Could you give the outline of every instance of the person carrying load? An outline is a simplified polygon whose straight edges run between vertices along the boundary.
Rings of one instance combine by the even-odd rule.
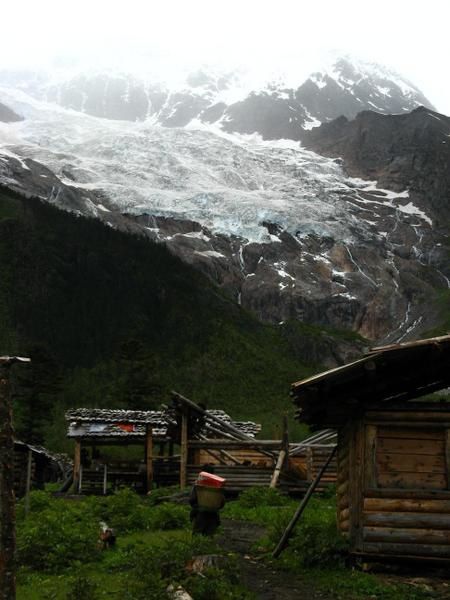
[[[213,535],[220,525],[220,521],[219,510],[224,506],[225,502],[223,491],[223,487],[225,483],[225,479],[213,474],[213,467],[205,467],[203,471],[199,473],[198,477],[191,491],[189,501],[191,507],[190,519],[192,523],[192,534]]]

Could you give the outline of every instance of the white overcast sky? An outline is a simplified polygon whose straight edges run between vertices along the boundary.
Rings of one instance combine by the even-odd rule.
[[[450,0],[405,1],[387,0],[224,0],[25,0],[18,2],[3,2],[0,11],[2,26],[0,41],[0,67],[44,63],[50,56],[80,58],[87,63],[124,67],[124,57],[134,57],[133,64],[165,64],[168,72],[175,67],[185,67],[216,62],[224,66],[241,64],[255,71],[287,71],[301,75],[315,64],[315,56],[333,50],[387,65],[406,77],[421,89],[438,110],[450,115],[449,41],[450,37]]]

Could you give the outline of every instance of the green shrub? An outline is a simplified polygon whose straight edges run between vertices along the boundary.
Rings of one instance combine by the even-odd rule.
[[[343,565],[347,554],[347,541],[339,534],[335,523],[325,523],[319,524],[306,522],[300,526],[298,531],[291,541],[290,546],[292,552],[296,554],[304,566],[308,567],[319,566],[332,566]]]
[[[256,508],[260,506],[284,506],[289,503],[288,497],[282,494],[277,489],[265,487],[253,487],[243,491],[240,495],[238,502],[241,507],[248,508]]]
[[[82,503],[73,503],[53,501],[47,508],[31,514],[24,520],[18,522],[17,533],[17,549],[19,564],[39,570],[56,571],[66,568],[74,561],[80,560],[87,561],[95,559],[98,554],[98,536],[99,530],[98,523],[92,514],[88,512]]]
[[[154,530],[164,530],[183,529],[189,526],[189,513],[187,507],[168,503],[147,508],[145,512],[147,529]]]
[[[143,502],[137,493],[130,489],[125,488],[114,493],[113,495],[105,497],[90,497],[88,501],[97,517],[97,521],[103,521],[116,530],[119,535],[124,532],[138,530],[143,527],[143,523],[145,520]]]
[[[77,575],[70,579],[70,591],[67,593],[66,600],[97,600],[98,596],[98,585],[89,578],[88,578],[83,575]]]

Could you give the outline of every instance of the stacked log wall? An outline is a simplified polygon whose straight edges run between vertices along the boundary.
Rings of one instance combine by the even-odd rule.
[[[337,461],[337,485],[336,489],[337,497],[337,519],[338,529],[342,532],[345,537],[348,537],[350,526],[350,500],[349,491],[350,469],[350,454],[351,432],[350,427],[345,427],[339,431],[338,438]]]
[[[446,560],[450,560],[450,414],[430,408],[430,411],[411,412],[389,411],[368,413],[364,430],[365,444],[365,473],[364,490],[361,501],[362,533],[362,548],[355,548],[369,555],[405,557]]]

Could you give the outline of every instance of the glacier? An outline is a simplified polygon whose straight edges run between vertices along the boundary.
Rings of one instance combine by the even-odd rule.
[[[326,158],[305,149],[297,142],[290,140],[265,141],[258,135],[227,134],[219,126],[193,122],[187,128],[165,128],[151,122],[112,121],[91,116],[36,99],[17,89],[2,86],[0,93],[4,102],[24,117],[24,121],[0,125],[0,153],[35,159],[54,171],[65,184],[83,189],[103,192],[97,208],[105,211],[105,195],[113,207],[127,213],[165,216],[197,221],[214,233],[238,236],[248,242],[272,242],[273,237],[263,223],[275,223],[298,239],[311,234],[335,239],[351,245],[359,238],[380,239],[376,220],[390,218],[393,229],[399,218],[416,227],[429,227],[432,223],[428,216],[409,202],[407,190],[400,193],[378,189],[375,183],[347,177],[339,160]]]

